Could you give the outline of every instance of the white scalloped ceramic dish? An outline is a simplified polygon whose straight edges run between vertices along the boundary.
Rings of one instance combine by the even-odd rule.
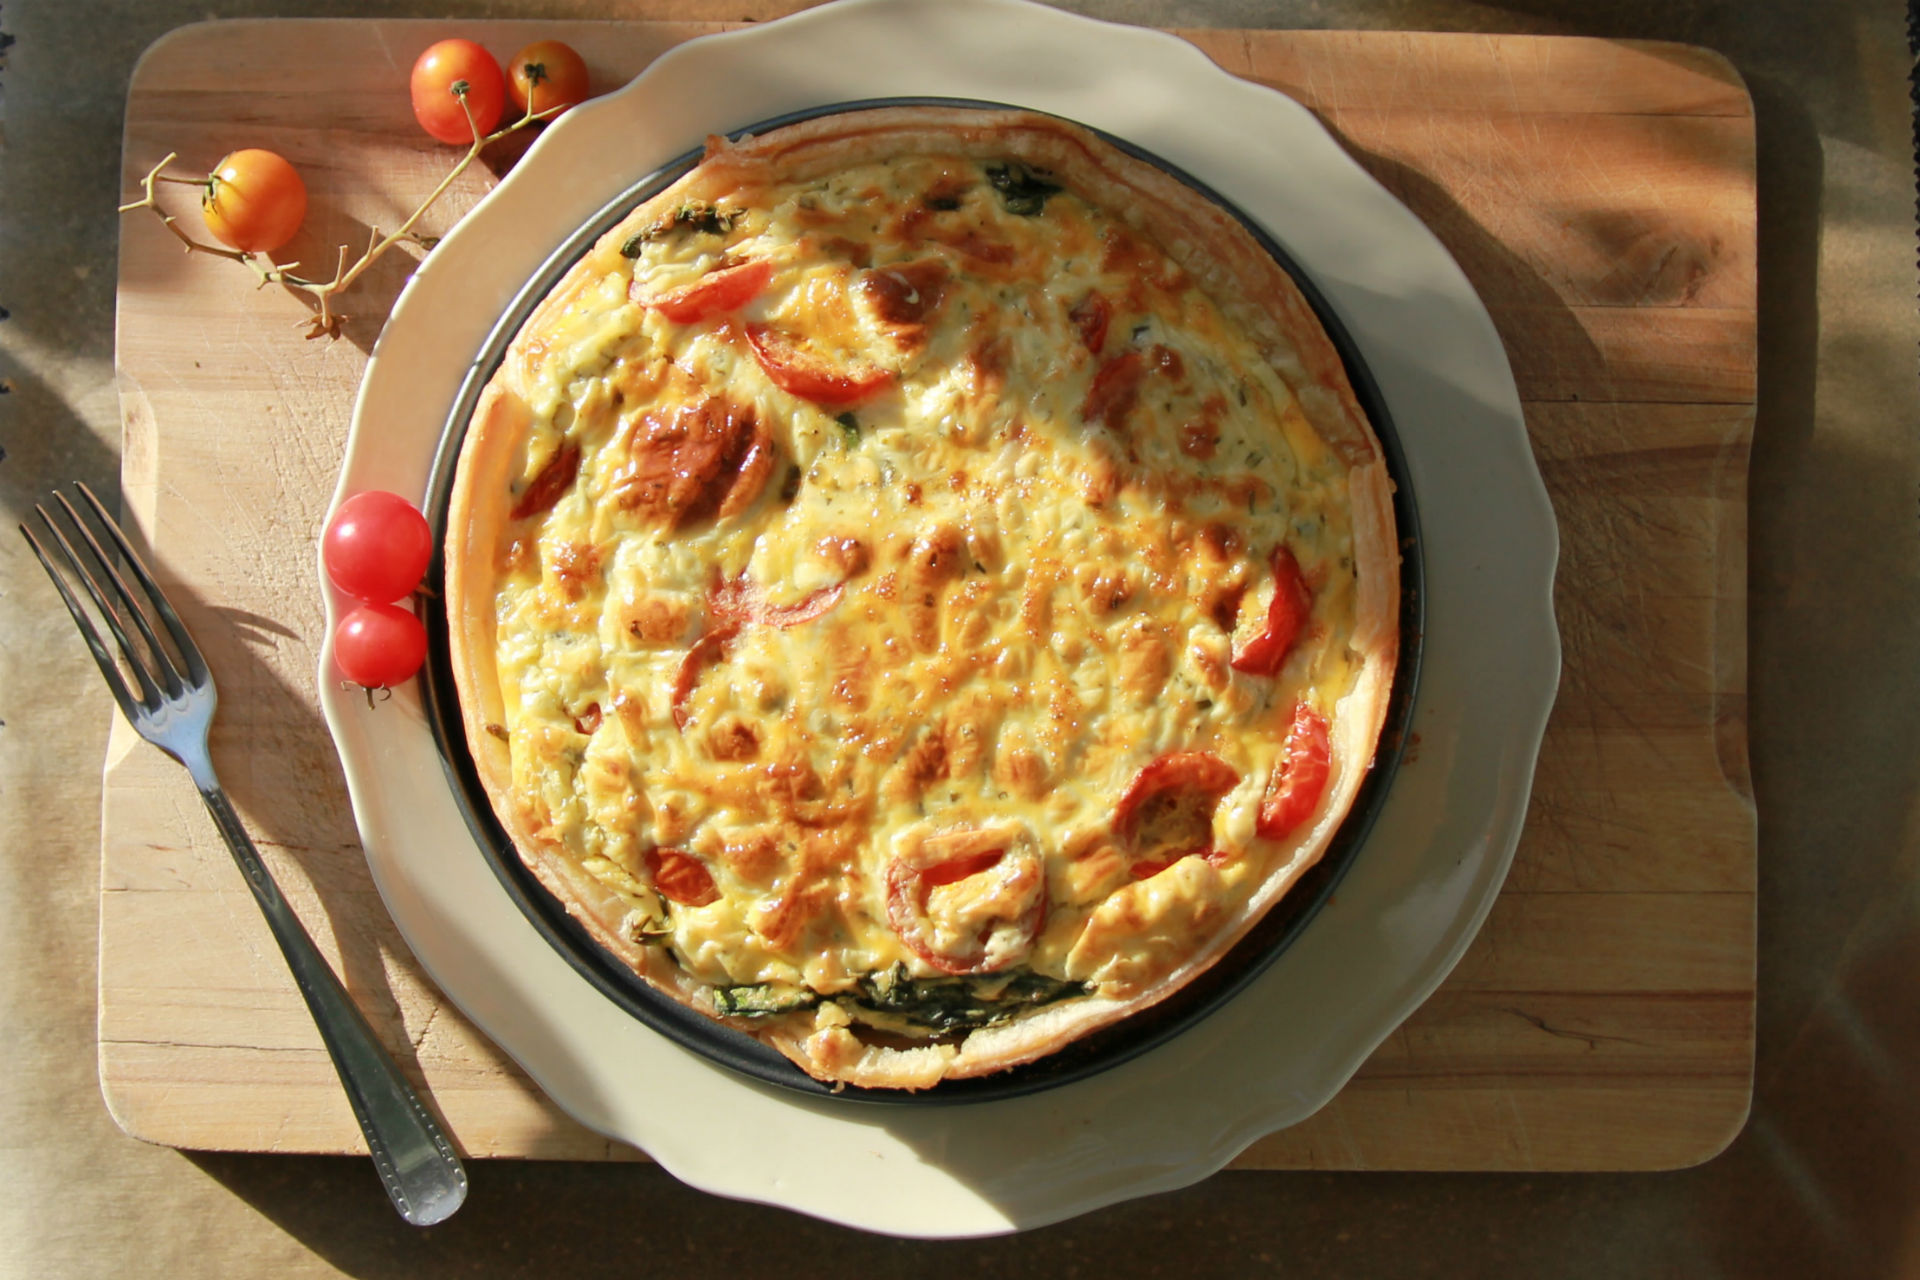
[[[1507,358],[1487,313],[1453,260],[1417,219],[1365,174],[1298,103],[1227,75],[1186,42],[1151,31],[1101,23],[1014,0],[846,0],[793,17],[676,47],[626,89],[578,109],[549,129],[508,178],[443,241],[400,297],[364,379],[334,503],[367,487],[423,495],[442,423],[493,323],[556,246],[632,182],[714,133],[833,101],[894,96],[968,97],[1034,107],[1099,127],[1184,168],[1263,224],[1312,277],[1362,351],[1395,420],[1420,508],[1427,580],[1425,652],[1413,722],[1421,752],[1403,763],[1372,832],[1332,900],[1279,959],[1227,1006],[1164,1046],[1091,1078],[1023,1098],[930,1108],[858,1106],[757,1085],[674,1045],[607,1000],[554,951],[515,906],[474,846],[413,688],[373,711],[332,680],[328,647],[319,683],[375,881],[405,938],[445,993],[584,1125],[640,1147],[686,1183],[858,1227],[908,1236],[973,1236],[1027,1228],[1208,1177],[1255,1139],[1312,1115],[1448,973],[1482,923],[1511,862],[1560,665],[1551,601],[1558,532],[1525,433]]]

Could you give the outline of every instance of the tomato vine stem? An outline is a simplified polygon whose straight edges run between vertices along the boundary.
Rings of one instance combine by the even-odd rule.
[[[437,243],[437,238],[419,236],[414,230],[418,223],[491,143],[564,110],[564,103],[538,112],[529,108],[517,121],[484,135],[478,128],[465,94],[455,90],[474,140],[465,154],[397,229],[383,236],[377,228],[370,228],[368,248],[349,263],[349,247],[341,245],[333,277],[321,281],[294,274],[300,262],[277,263],[266,254],[233,249],[197,240],[179,225],[177,218],[160,207],[155,190],[157,182],[211,188],[212,176],[186,177],[165,172],[179,157],[171,151],[141,179],[141,197],[118,206],[121,214],[147,209],[192,253],[202,253],[243,263],[256,273],[261,287],[272,284],[306,293],[317,301],[317,310],[308,322],[307,338],[338,337],[347,315],[334,309],[334,300],[394,245],[404,240],[420,244]]]

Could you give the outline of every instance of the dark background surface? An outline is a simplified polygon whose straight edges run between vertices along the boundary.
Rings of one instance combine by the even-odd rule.
[[[1915,828],[1920,482],[1912,116],[1906,10],[1895,0],[1466,3],[1462,0],[1114,0],[1067,6],[1118,20],[1165,25],[1467,30],[1679,40],[1728,55],[1753,92],[1759,141],[1760,403],[1751,463],[1749,622],[1752,762],[1760,819],[1758,1056],[1752,1118],[1729,1151],[1700,1168],[1658,1175],[1221,1174],[1201,1184],[1009,1239],[935,1244],[887,1240],[687,1190],[653,1166],[470,1161],[474,1193],[458,1217],[424,1232],[398,1222],[363,1159],[182,1153],[137,1143],[115,1129],[98,1095],[93,1028],[100,769],[108,721],[96,677],[22,543],[0,538],[0,965],[0,1273],[22,1276],[217,1275],[1078,1276],[1920,1276],[1920,925]],[[383,16],[464,17],[618,18],[619,0],[450,0],[410,7],[355,0],[5,0],[0,14],[0,253],[0,502],[11,522],[54,482],[75,478],[116,493],[120,423],[112,366],[120,127],[129,75],[142,49],[170,28],[215,16]],[[675,1],[674,17],[769,17],[781,3]]]

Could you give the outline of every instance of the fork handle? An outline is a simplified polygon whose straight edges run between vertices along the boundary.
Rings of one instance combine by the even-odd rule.
[[[393,1061],[284,898],[222,788],[214,782],[198,787],[209,812],[230,848],[271,929],[322,1036],[391,1201],[404,1219],[416,1225],[432,1225],[449,1217],[464,1201],[468,1185],[466,1174],[445,1135]]]

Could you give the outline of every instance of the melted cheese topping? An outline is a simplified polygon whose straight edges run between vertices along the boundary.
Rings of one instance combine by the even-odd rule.
[[[1178,967],[1287,854],[1255,829],[1297,703],[1333,720],[1353,680],[1354,582],[1345,465],[1314,432],[1281,379],[1160,248],[1078,198],[968,160],[919,157],[852,169],[824,181],[746,191],[717,211],[695,210],[621,246],[601,245],[506,371],[533,420],[508,504],[520,513],[497,580],[497,655],[516,800],[541,832],[633,907],[628,926],[714,988],[768,984],[833,996],[887,971],[915,976],[1030,971],[1124,998]],[[1237,779],[1125,839],[1116,808],[1144,766],[1176,751],[1217,756]],[[1232,655],[1265,625],[1280,546],[1296,558],[1313,600],[1307,629],[1274,676],[1235,671]]]

